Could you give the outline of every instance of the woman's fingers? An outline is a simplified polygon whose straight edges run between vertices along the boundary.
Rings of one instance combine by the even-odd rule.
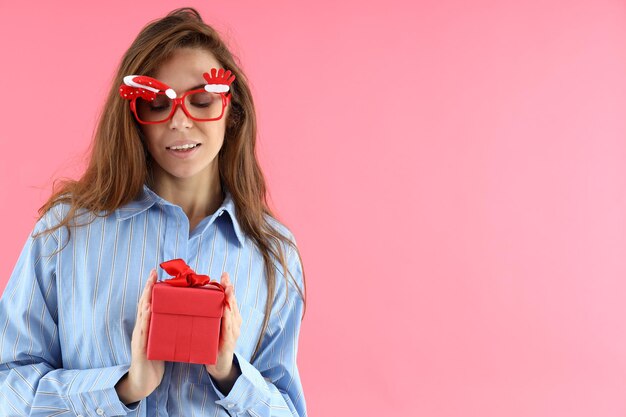
[[[213,377],[223,378],[232,371],[234,350],[239,336],[241,323],[235,296],[234,287],[231,282],[228,273],[224,272],[221,277],[221,283],[224,288],[224,296],[227,304],[224,309],[221,323],[220,340],[217,363],[213,365],[206,365],[207,370]]]
[[[228,279],[228,285],[226,289],[226,295],[229,306],[232,313],[234,322],[236,322],[239,327],[242,321],[237,302],[235,294],[234,286],[233,286]],[[225,272],[227,278],[229,277]]]
[[[221,281],[225,288],[225,296],[231,311],[232,311],[234,321],[240,326],[242,321],[237,302],[235,292],[234,285],[230,281],[229,273],[225,272],[222,275]]]
[[[152,289],[155,283],[156,279],[156,271],[153,269],[151,272],[144,289],[144,294],[142,295],[141,318],[139,319],[141,323],[141,330],[140,345],[143,353],[147,345],[147,341],[149,325],[151,316],[150,311],[151,311],[151,307]]]
[[[140,330],[141,326],[141,320],[143,316],[143,310],[145,295],[145,291],[147,284],[146,282],[146,285],[143,290],[138,303],[137,307],[136,320],[134,329],[134,333]]]
[[[148,395],[158,386],[162,379],[164,371],[164,361],[153,361],[147,359],[147,343],[149,327],[151,319],[151,293],[157,278],[156,271],[152,269],[143,289],[138,303],[137,318],[133,331],[131,343],[131,363],[128,375],[128,384],[137,394],[132,397],[142,398]]]
[[[226,287],[227,286],[231,284],[229,275],[227,272],[223,272],[221,276],[221,284]]]
[[[151,299],[152,288],[156,280],[156,271],[152,269],[144,287],[137,308],[137,316],[135,326],[133,333],[133,338],[140,348],[140,351],[145,353],[145,348],[147,344],[147,331],[150,319]]]
[[[233,312],[235,312],[237,315],[239,312],[238,304],[237,302],[234,290],[234,288],[231,284],[231,298],[232,304],[231,304]]]
[[[151,270],[150,275],[143,288],[142,293],[139,300],[138,307],[138,315],[142,313],[143,309],[143,305],[146,299],[149,292],[148,289],[149,286],[152,278],[155,273],[155,269]]]
[[[149,305],[150,303],[151,305],[152,295],[152,288],[156,282],[157,278],[156,270],[152,268],[150,275],[148,279],[148,287],[146,293],[146,299]]]
[[[141,297],[140,302],[140,304],[150,303],[151,301],[152,291],[152,287],[154,284],[156,280],[156,270],[152,269],[144,287]]]
[[[227,305],[224,311],[224,322],[223,322],[225,330],[225,334],[226,338],[230,338],[230,335],[232,331],[232,322],[230,309],[229,309]]]
[[[227,297],[227,301],[228,301],[230,305],[231,298],[235,298],[233,297],[234,293],[234,287],[230,281],[230,278],[228,273],[227,272],[223,272],[221,278],[221,283],[222,285],[225,289],[225,296]]]
[[[224,272],[221,277],[221,282],[225,289],[225,299],[227,304],[224,310],[224,313],[222,325],[224,330],[223,341],[232,348],[234,348],[240,332],[240,328],[242,321],[239,311],[236,299],[234,287],[230,281],[228,273]]]
[[[145,301],[142,313],[141,323],[140,344],[141,352],[145,352],[147,344],[147,340],[150,317],[150,305]]]

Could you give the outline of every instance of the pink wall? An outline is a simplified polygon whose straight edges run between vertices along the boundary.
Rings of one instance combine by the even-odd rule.
[[[0,284],[3,288],[54,176],[77,174],[101,103],[123,51],[146,22],[182,5],[194,5],[230,39],[252,81],[260,118],[261,155],[276,208],[298,237],[308,277],[309,305],[303,328],[299,361],[311,416],[586,416],[626,416],[626,49],[626,8],[624,0],[398,1],[232,2],[169,1],[166,8],[149,1],[113,1],[101,2],[0,2],[1,76],[0,188],[2,243]],[[34,119],[26,109],[43,93],[51,97]],[[85,84],[90,86],[76,99],[63,94]]]

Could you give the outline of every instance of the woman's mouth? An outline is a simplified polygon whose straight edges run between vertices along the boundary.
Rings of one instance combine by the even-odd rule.
[[[199,149],[202,144],[198,143],[196,144],[186,144],[166,147],[167,152],[174,157],[181,159],[185,159],[192,158]]]
[[[202,145],[198,143],[199,144],[188,144],[166,147],[167,150],[178,152],[188,152]]]

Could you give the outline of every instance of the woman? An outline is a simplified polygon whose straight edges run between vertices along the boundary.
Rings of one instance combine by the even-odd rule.
[[[291,232],[274,218],[267,205],[264,179],[255,156],[256,123],[253,102],[245,76],[216,32],[204,23],[196,10],[184,7],[145,27],[124,56],[96,131],[90,162],[82,178],[64,183],[40,210],[41,216],[23,250],[0,302],[0,415],[99,415],[186,416],[216,415],[304,416],[306,408],[296,362],[300,324],[304,309],[304,277],[300,256]],[[149,360],[146,353],[152,289],[156,281],[171,278],[157,265],[181,257],[195,272],[221,278],[226,300],[216,364],[209,365]]]

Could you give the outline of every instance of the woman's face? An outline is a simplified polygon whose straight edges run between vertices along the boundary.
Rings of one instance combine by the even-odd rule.
[[[160,124],[146,125],[141,126],[145,139],[146,146],[150,154],[156,163],[153,168],[156,181],[164,175],[180,179],[195,178],[199,176],[218,175],[218,160],[217,155],[223,145],[228,107],[223,117],[217,121],[200,122],[190,119],[179,106],[170,120]],[[153,77],[173,88],[179,98],[187,91],[206,83],[202,73],[209,72],[211,68],[221,68],[220,64],[210,52],[198,49],[185,48],[179,50],[167,61],[160,66]],[[194,149],[180,150],[171,149],[185,145],[195,145]]]

